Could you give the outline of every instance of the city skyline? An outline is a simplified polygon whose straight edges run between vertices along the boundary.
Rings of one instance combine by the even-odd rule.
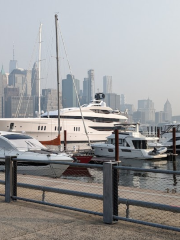
[[[9,60],[13,60],[13,48],[14,50],[14,59],[18,59],[18,66],[27,69],[31,68],[33,63],[38,60],[38,48],[34,49],[40,23],[42,21],[42,84],[43,88],[49,87],[52,83],[53,78],[53,86],[56,87],[55,52],[55,43],[51,41],[54,36],[54,16],[58,11],[59,21],[67,49],[68,54],[72,69],[72,74],[82,82],[86,74],[89,69],[94,69],[95,91],[99,90],[102,91],[102,76],[112,76],[113,81],[112,86],[112,92],[119,94],[124,93],[128,103],[134,104],[137,109],[137,99],[147,99],[148,97],[154,101],[156,110],[161,111],[167,99],[170,101],[173,111],[173,115],[180,115],[179,103],[180,55],[180,34],[178,30],[180,2],[175,0],[169,1],[146,1],[138,0],[134,2],[130,1],[113,0],[112,2],[104,1],[87,1],[77,0],[76,2],[70,1],[55,1],[51,2],[37,1],[26,1],[18,0],[14,2],[8,0],[3,2],[2,7],[8,10],[8,19],[6,11],[2,11],[0,24],[1,30],[4,34],[1,40],[0,51],[0,64],[4,66],[5,73],[9,70]],[[61,78],[64,78],[70,73],[64,60],[64,52],[60,57]],[[31,57],[33,52],[35,52],[33,60]],[[21,10],[19,13],[19,6],[21,6]]]
[[[120,104],[129,105],[133,105],[133,106],[135,109],[135,111],[138,111],[138,102],[141,101],[145,101],[149,99],[149,97],[143,99],[139,99],[135,100],[137,101],[136,103],[132,103],[128,102],[126,98],[126,94],[121,93],[117,92],[116,93],[112,92],[112,94],[119,94],[121,99],[123,95],[123,104],[122,101],[121,103],[122,99],[120,100]],[[75,81],[79,81],[79,87],[78,86],[79,92],[78,90],[79,94],[81,89],[81,91],[85,88],[82,86],[80,86],[88,78],[84,78],[84,80],[82,81],[78,79],[76,80],[73,75],[73,77]],[[102,79],[102,90],[104,86],[104,79],[108,77],[111,81],[111,86],[112,88],[113,81],[112,76],[103,76]],[[155,112],[159,112],[163,111],[164,107],[164,104],[167,102],[169,102],[168,98],[167,98],[162,107],[162,109],[158,110],[155,109],[157,108],[154,108]],[[38,63],[35,62],[33,65],[32,70],[33,70],[35,66],[36,66],[37,70],[35,71],[38,71],[38,69],[36,65]],[[25,69],[19,68],[17,68],[16,71],[19,69],[21,71],[28,71]],[[95,94],[97,92],[102,92],[106,94],[108,94],[102,91],[98,91],[100,90],[98,88],[96,92],[95,90]],[[86,72],[88,73],[92,70],[94,75],[94,69],[91,69]],[[157,104],[152,100],[154,99],[150,99],[150,101],[152,101],[155,106]],[[4,70],[3,65],[1,71],[3,71],[5,74]],[[87,102],[86,100],[86,103],[89,103],[90,101],[90,97]],[[67,74],[66,78],[67,77],[72,75],[71,74]],[[62,79],[62,83],[63,85],[63,81],[67,80],[66,79]],[[41,87],[41,94],[42,96],[42,91],[43,89]],[[49,88],[49,87],[46,89],[55,89],[53,88]],[[119,109],[122,111],[124,111],[124,109]],[[38,95],[38,92],[35,94]],[[10,63],[11,65],[11,61],[10,59]],[[69,107],[73,107],[71,106],[69,105]],[[35,87],[38,88],[38,87],[39,86]],[[67,93],[64,94],[67,95]],[[78,106],[78,104],[75,105]],[[32,90],[33,92],[33,87]],[[75,95],[74,97],[76,98]],[[137,103],[137,108],[136,106]],[[172,109],[173,111],[173,106]],[[7,74],[9,74],[8,72]],[[74,89],[73,91],[75,91]],[[175,114],[174,116],[176,116]],[[62,87],[63,89],[63,86]]]

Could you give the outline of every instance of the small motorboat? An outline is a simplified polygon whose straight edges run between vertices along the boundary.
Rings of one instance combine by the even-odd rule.
[[[166,158],[167,156],[166,152],[167,148],[162,146],[157,147],[159,137],[147,137],[143,135],[139,132],[139,123],[134,123],[136,124],[120,124],[118,130],[119,128],[119,157],[126,158],[131,159],[129,158],[140,159],[157,159]],[[105,143],[97,143],[91,144],[91,146],[94,151],[95,156],[104,157],[115,157],[115,134],[114,132],[109,136],[107,138],[107,142]],[[153,147],[150,146],[152,143]]]
[[[0,170],[4,170],[4,162],[3,158],[9,156],[16,157],[18,161],[18,173],[24,174],[35,175],[47,176],[54,177],[60,177],[64,171],[68,168],[69,164],[55,164],[57,163],[48,164],[44,163],[43,161],[46,160],[62,162],[72,162],[75,160],[66,153],[57,152],[49,150],[43,145],[39,141],[32,137],[24,134],[0,131],[0,156],[1,160]],[[42,161],[38,163],[33,163],[32,160],[38,160]]]

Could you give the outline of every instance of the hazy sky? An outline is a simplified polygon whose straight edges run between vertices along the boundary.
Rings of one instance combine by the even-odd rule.
[[[113,92],[120,94],[125,94],[127,103],[132,103],[137,108],[137,99],[145,99],[149,98],[154,101],[156,111],[162,110],[167,99],[172,103],[173,115],[180,115],[180,14],[180,0],[50,0],[0,0],[1,11],[0,18],[1,39],[0,40],[0,64],[3,64],[5,72],[9,72],[9,60],[12,59],[13,43],[15,47],[15,57],[18,61],[18,67],[27,69],[31,69],[34,62],[38,60],[38,39],[37,39],[40,22],[43,24],[42,31],[42,75],[42,87],[56,87],[55,36],[54,15],[58,12],[60,28],[62,32],[73,74],[77,79],[81,80],[81,84],[89,69],[94,69],[95,73],[95,89],[102,91],[103,75],[110,75],[113,79]],[[60,70],[63,79],[69,71],[62,46],[60,46]]]

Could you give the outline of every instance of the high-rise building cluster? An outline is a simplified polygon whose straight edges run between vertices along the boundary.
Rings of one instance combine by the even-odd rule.
[[[4,72],[3,65],[0,74],[0,117],[35,117],[42,113],[38,111],[47,111],[56,110],[58,104],[57,89],[43,89],[40,93],[39,75],[39,71],[37,62],[35,62],[31,70],[26,70],[18,67],[17,60],[14,60],[14,53],[13,56],[13,60],[10,60],[9,69],[9,74]],[[112,76],[106,76],[108,75],[102,77],[103,92],[105,95],[105,99],[106,105],[112,108],[128,114],[128,122],[139,122],[142,124],[156,125],[163,122],[180,121],[180,116],[172,116],[172,108],[168,99],[165,103],[163,111],[156,112],[153,101],[149,99],[138,100],[138,107],[135,111],[134,105],[127,102],[125,95],[121,94],[113,93],[112,88]],[[60,107],[61,108],[79,107],[79,105],[88,104],[94,99],[96,93],[95,90],[95,73],[93,69],[89,69],[83,81],[82,89],[80,89],[80,80],[76,79],[74,75],[67,74],[66,79],[62,79],[62,92],[59,97]]]
[[[9,72],[7,75],[2,67],[0,74],[0,117],[33,117],[38,116],[41,112],[39,114],[39,109],[44,111],[48,111],[57,109],[57,89],[43,89],[39,95],[39,70],[36,62],[31,70],[26,70],[21,68],[17,68],[17,60],[10,60],[9,68]],[[39,107],[39,102],[41,106]],[[61,95],[60,98],[61,101]]]

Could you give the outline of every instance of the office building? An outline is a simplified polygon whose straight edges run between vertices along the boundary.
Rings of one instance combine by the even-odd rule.
[[[39,96],[39,71],[38,67],[37,62],[35,62],[32,69],[31,85],[31,90],[32,88],[31,95],[34,96]]]
[[[110,107],[115,110],[115,109],[120,110],[120,95],[113,93],[106,93],[105,95],[105,99],[103,100],[107,103],[105,104]]]
[[[152,124],[156,123],[155,122],[155,114],[154,103],[149,98],[146,100],[138,100],[138,111],[140,112],[144,112],[145,114],[145,123]]]
[[[14,59],[14,45],[13,48],[13,60],[10,60],[9,65],[9,75],[13,70],[18,68],[17,64],[17,60]]]
[[[5,116],[5,108],[4,93],[4,89],[7,85],[8,81],[8,77],[3,68],[3,65],[0,73],[0,118],[6,117]]]
[[[88,78],[84,78],[83,83],[83,89],[82,100],[81,104],[88,104],[89,103],[88,100]]]
[[[166,103],[164,105],[165,119],[165,121],[170,122],[172,121],[172,110],[171,105],[168,99],[167,99]]]
[[[104,94],[108,93],[112,93],[112,76],[104,76],[103,79],[103,93],[106,93]]]
[[[163,111],[158,111],[160,112],[155,112],[155,123],[157,126],[157,124],[165,122],[165,112]]]
[[[133,120],[135,123],[140,122],[138,123],[145,124],[146,123],[145,118],[145,112],[141,111],[136,111],[134,112],[133,113]]]
[[[79,96],[80,88],[80,81],[73,76],[74,75],[68,74],[66,79],[63,79],[62,82],[62,104],[64,108],[69,107],[78,107],[78,103],[77,96],[78,93]],[[74,83],[75,85],[76,86],[74,88]],[[75,88],[76,87],[76,90],[75,92]],[[77,92],[77,94],[76,93]]]
[[[134,111],[135,111],[134,106],[133,104],[127,104],[127,103],[123,105],[120,105],[120,109],[122,112],[126,112],[124,111],[128,110],[128,115],[132,115]]]
[[[31,96],[31,70],[26,70],[19,68],[18,69],[14,69],[9,75],[9,86],[11,86],[19,88],[20,95],[25,96]]]
[[[83,90],[82,103],[85,104],[89,104],[90,101],[94,99],[95,95],[95,86],[94,73],[94,69],[93,71],[92,69],[88,71],[88,77],[86,78],[84,78],[83,85]]]
[[[95,93],[95,83],[94,74],[94,70],[92,69],[91,68],[88,72],[88,102],[89,102],[94,99]]]
[[[121,94],[120,98],[121,96],[120,100],[120,104],[123,106],[126,102],[125,99],[125,95],[123,94]]]
[[[45,112],[51,111],[58,110],[58,101],[57,90],[55,89],[42,89],[41,105],[41,109]],[[62,95],[60,91],[59,97],[60,109],[62,108]]]

